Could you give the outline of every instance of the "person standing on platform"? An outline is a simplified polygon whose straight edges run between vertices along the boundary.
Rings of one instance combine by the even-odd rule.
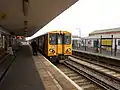
[[[12,45],[9,45],[8,50],[7,48],[7,53],[8,53],[13,56],[16,57],[15,52],[13,50]]]
[[[37,43],[34,41],[31,42],[31,44],[34,57],[36,55],[37,57]]]

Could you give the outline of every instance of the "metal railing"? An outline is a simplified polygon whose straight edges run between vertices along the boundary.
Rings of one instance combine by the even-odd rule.
[[[73,49],[75,49],[85,51],[96,53],[104,54],[105,55],[114,56],[119,58],[120,56],[120,38],[104,38],[100,37],[102,38],[91,38],[87,39],[83,38],[77,40],[73,40],[72,43]]]

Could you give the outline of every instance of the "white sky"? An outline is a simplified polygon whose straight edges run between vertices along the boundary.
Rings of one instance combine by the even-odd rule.
[[[66,30],[72,32],[73,35],[79,35],[80,33],[77,31],[81,30],[81,35],[83,37],[87,37],[89,33],[95,30],[105,29],[109,28],[113,28],[120,27],[120,0],[80,0],[72,6],[57,17],[49,23],[39,31],[30,38],[32,38],[36,37],[45,33],[46,32],[53,30]]]

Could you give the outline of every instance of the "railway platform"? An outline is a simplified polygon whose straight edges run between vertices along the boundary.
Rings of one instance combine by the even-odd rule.
[[[96,60],[99,62],[100,61],[105,62],[112,65],[120,66],[120,57],[110,56],[105,54],[95,53],[93,51],[89,52],[91,51],[87,51],[81,50],[73,49],[73,54],[83,56],[91,59]]]
[[[1,81],[0,82],[0,90],[79,90],[77,89],[81,90],[82,89],[78,86],[66,76],[58,69],[57,69],[55,65],[54,65],[42,55],[40,54],[37,56],[32,56],[31,50],[29,46],[28,45],[24,45],[17,53],[16,51],[16,57]]]

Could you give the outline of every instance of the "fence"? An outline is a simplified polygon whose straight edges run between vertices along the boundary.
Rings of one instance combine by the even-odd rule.
[[[120,57],[119,54],[120,56],[120,38],[112,38],[114,37],[108,38],[104,38],[100,37],[102,38],[88,38],[90,39],[80,38],[75,40],[74,38],[72,41],[73,49],[76,49],[86,51],[97,53],[103,54],[107,55],[112,56]]]

